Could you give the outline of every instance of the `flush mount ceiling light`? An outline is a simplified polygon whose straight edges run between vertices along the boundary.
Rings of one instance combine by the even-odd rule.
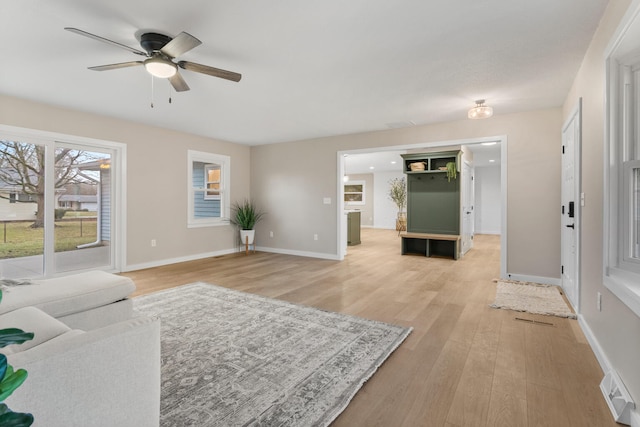
[[[177,68],[176,64],[171,61],[160,56],[154,56],[149,58],[144,61],[144,66],[147,71],[152,75],[159,78],[169,78],[174,76],[177,72]]]
[[[468,119],[482,119],[491,117],[493,115],[493,111],[492,107],[485,106],[485,99],[475,100],[476,106],[472,108],[468,111]]]

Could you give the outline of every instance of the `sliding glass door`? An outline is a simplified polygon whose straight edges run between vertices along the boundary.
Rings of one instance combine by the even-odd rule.
[[[14,279],[50,276],[60,273],[91,269],[115,270],[116,251],[118,247],[114,231],[118,228],[112,210],[118,199],[119,161],[122,155],[122,150],[99,142],[60,142],[58,138],[40,137],[36,140],[27,136],[5,132],[0,127],[0,224],[3,238],[0,253],[0,277]]]

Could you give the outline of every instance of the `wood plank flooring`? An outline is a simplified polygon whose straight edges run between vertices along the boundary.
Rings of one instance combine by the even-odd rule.
[[[363,387],[333,425],[337,427],[368,426],[530,426],[616,426],[598,387],[603,375],[595,357],[575,320],[493,309],[489,307],[495,296],[496,284],[491,281],[499,276],[500,243],[498,236],[476,235],[472,250],[459,260],[400,255],[400,239],[393,230],[362,229],[362,245],[349,247],[348,254],[342,262],[259,252],[247,255],[241,253],[126,273],[137,283],[136,296],[197,281],[203,281],[243,291],[382,321],[413,327],[414,331]],[[516,317],[549,322],[550,326],[517,320]]]

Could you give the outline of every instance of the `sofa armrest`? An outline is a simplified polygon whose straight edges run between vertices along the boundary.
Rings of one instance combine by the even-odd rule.
[[[5,401],[13,411],[33,413],[35,419],[34,426],[48,427],[91,426],[101,427],[124,426],[157,427],[159,423],[160,399],[160,320],[142,316],[134,318],[98,329],[54,340],[8,357],[9,363],[17,369],[22,368],[28,370],[28,379]]]

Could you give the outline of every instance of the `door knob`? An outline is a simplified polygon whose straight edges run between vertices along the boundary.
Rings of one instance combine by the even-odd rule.
[[[575,224],[569,224],[565,226],[568,228],[576,229],[575,228]]]

